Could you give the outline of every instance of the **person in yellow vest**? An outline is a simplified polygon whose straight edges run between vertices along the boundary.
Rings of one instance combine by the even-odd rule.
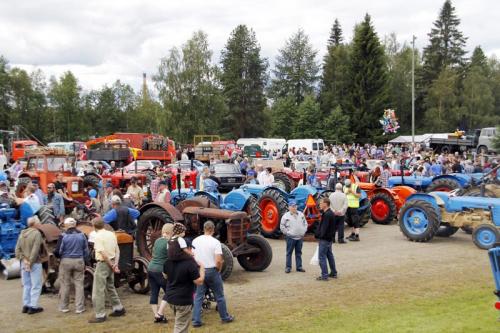
[[[346,214],[346,222],[352,229],[350,236],[349,235],[348,240],[353,241],[359,241],[359,232],[360,228],[358,211],[361,194],[361,190],[356,184],[352,184],[350,179],[346,179],[344,183],[344,192],[347,197],[348,206]]]

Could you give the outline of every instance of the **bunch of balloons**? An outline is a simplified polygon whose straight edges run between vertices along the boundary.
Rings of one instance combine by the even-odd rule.
[[[396,117],[395,115],[395,111],[391,109],[385,109],[384,112],[383,118],[379,120],[380,123],[383,127],[383,135],[387,134],[388,133],[397,133],[397,131],[400,127]]]

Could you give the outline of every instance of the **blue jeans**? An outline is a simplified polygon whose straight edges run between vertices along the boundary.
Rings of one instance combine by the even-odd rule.
[[[321,270],[321,278],[327,278],[329,274],[328,272],[327,261],[328,259],[328,264],[330,268],[331,274],[332,272],[335,276],[337,273],[335,265],[335,262],[332,250],[332,242],[324,240],[319,240],[319,246],[318,255],[319,263]]]
[[[153,304],[158,304],[158,299],[161,288],[165,293],[166,291],[166,280],[161,272],[157,272],[151,271],[148,270],[148,279],[151,291],[150,298],[150,304],[155,305]]]
[[[40,296],[42,288],[42,263],[36,263],[31,265],[31,269],[29,272],[24,270],[24,263],[21,263],[22,274],[23,292],[23,306],[26,306],[34,308],[38,307],[38,300]]]
[[[225,300],[223,288],[223,282],[220,273],[214,268],[206,268],[205,271],[205,277],[204,284],[197,286],[194,302],[192,321],[195,325],[202,323],[201,318],[201,313],[203,300],[205,296],[207,289],[211,289],[214,293],[217,304],[218,311],[220,316],[221,320],[228,320],[230,316],[227,311],[226,301]]]
[[[291,237],[286,237],[286,268],[291,269],[292,265],[291,260],[292,254],[295,249],[295,255],[296,269],[301,269],[302,267],[302,261],[301,254],[302,256],[303,239],[298,239],[298,240],[290,238]]]

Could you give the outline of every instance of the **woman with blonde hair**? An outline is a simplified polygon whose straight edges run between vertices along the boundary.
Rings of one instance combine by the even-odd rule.
[[[167,319],[161,311],[159,313],[158,300],[160,289],[166,290],[166,280],[163,274],[163,268],[168,256],[168,242],[172,236],[173,232],[173,223],[167,223],[163,225],[161,233],[162,236],[155,241],[152,250],[152,258],[148,267],[148,276],[149,284],[151,289],[150,302],[151,307],[154,314],[154,323],[167,323]]]

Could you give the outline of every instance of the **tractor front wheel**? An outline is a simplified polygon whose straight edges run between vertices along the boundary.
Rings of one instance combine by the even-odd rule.
[[[475,245],[481,249],[487,250],[493,247],[495,243],[497,243],[500,239],[500,234],[498,228],[490,224],[482,224],[475,228],[472,234],[472,238]]]
[[[390,195],[386,193],[381,192],[374,195],[371,200],[371,217],[373,222],[377,224],[381,224],[386,225],[390,224],[397,215],[397,209],[396,205]]]
[[[231,250],[225,244],[221,244],[222,249],[223,263],[222,267],[220,272],[222,280],[226,280],[231,275],[233,268],[234,263],[233,260],[233,256]]]
[[[259,235],[249,235],[247,239],[247,243],[260,249],[260,252],[256,253],[247,254],[243,254],[237,257],[239,263],[245,270],[250,271],[262,271],[266,269],[271,263],[273,255],[271,246],[266,239]]]
[[[262,216],[261,221],[261,232],[263,236],[271,238],[278,238],[281,233],[280,230],[280,225],[281,217],[287,212],[288,208],[287,202],[283,196],[279,191],[272,189],[264,191],[258,202],[259,208],[260,206]]]
[[[419,242],[426,242],[432,239],[436,234],[439,228],[440,224],[438,213],[432,204],[426,201],[420,200],[410,200],[401,209],[399,215],[399,225],[402,232],[409,240]]]

